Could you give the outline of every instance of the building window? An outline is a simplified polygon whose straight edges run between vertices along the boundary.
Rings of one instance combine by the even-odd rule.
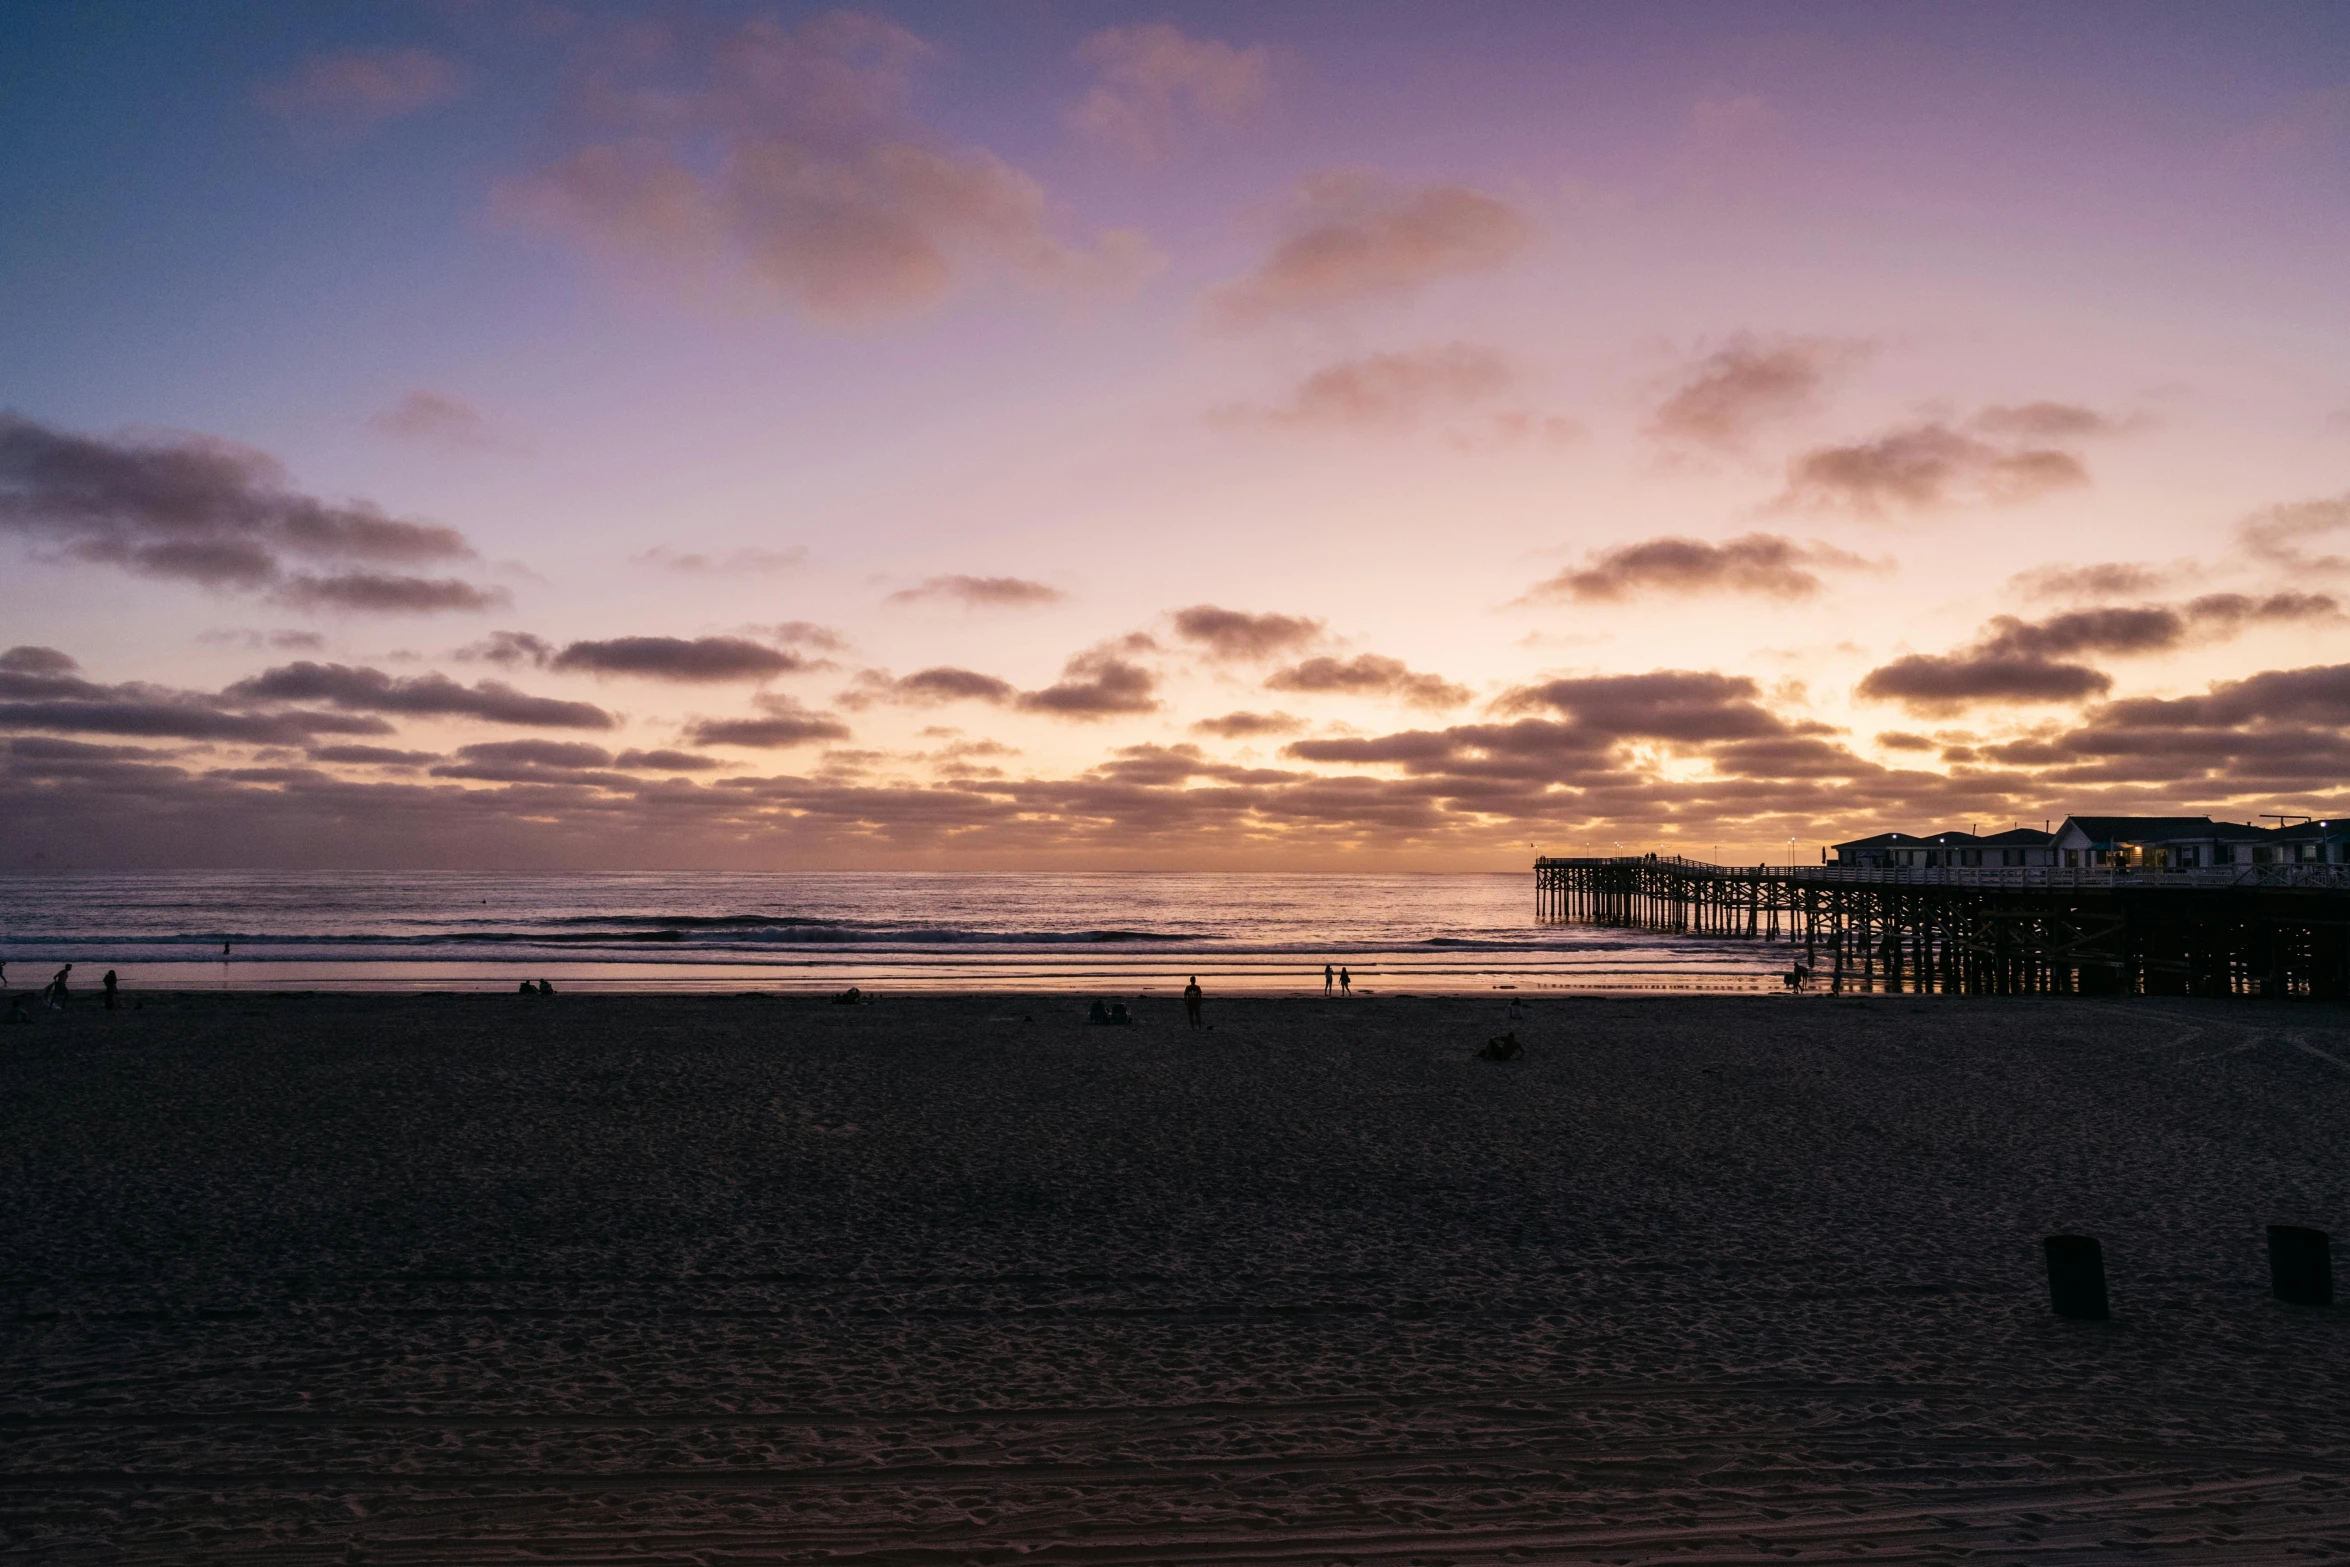
[[[2234,844],[2216,844],[2213,851],[2213,864],[2218,865],[2225,865],[2234,863],[2235,853]]]

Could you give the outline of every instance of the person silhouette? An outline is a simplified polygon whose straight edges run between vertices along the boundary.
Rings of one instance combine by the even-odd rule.
[[[1182,994],[1190,1028],[1196,1029],[1202,1027],[1202,1011],[1203,993],[1195,975],[1190,977]]]
[[[1343,966],[1339,969],[1338,982],[1342,996],[1351,996],[1351,973]]]
[[[1333,994],[1334,977],[1334,969],[1326,963],[1323,976],[1324,980],[1324,991],[1326,998]]]
[[[44,996],[49,1007],[55,1010],[65,1010],[68,1000],[68,979],[73,965],[69,963],[59,969],[45,991]]]
[[[116,971],[109,969],[104,975],[102,981],[104,996],[104,1006],[106,1010],[117,1010],[117,990],[118,980]]]

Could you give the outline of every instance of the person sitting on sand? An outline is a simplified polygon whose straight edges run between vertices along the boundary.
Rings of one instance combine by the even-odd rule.
[[[1106,1025],[1110,1020],[1106,1005],[1097,999],[1091,1003],[1087,1019],[1088,1025]]]
[[[1113,1002],[1110,1006],[1107,1022],[1114,1026],[1127,1026],[1132,1024],[1133,1020],[1124,1002]]]
[[[542,978],[538,981],[537,992],[540,996],[551,996],[555,994],[554,988],[548,980]]]
[[[1514,1061],[1523,1058],[1523,1047],[1512,1030],[1490,1040],[1485,1048],[1478,1053],[1478,1059],[1494,1061]]]
[[[833,1004],[853,1006],[860,1004],[863,999],[862,994],[858,987],[852,986],[833,998]]]
[[[6,1020],[9,1024],[31,1024],[33,1019],[26,1009],[26,996],[21,994],[11,998],[9,1014]]]
[[[1202,1011],[1203,993],[1195,975],[1190,977],[1182,994],[1190,1028],[1197,1029],[1202,1027]]]
[[[534,996],[538,993],[536,985],[531,979],[526,979],[519,983],[519,993]]]

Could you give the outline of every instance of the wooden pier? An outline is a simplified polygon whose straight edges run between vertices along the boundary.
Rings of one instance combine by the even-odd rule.
[[[1536,864],[1537,918],[1789,943],[1815,989],[1958,994],[2154,994],[2350,1000],[2350,866],[2260,866],[2170,874],[2057,869],[1925,870],[1827,865],[1727,867],[1673,857],[1541,858]]]

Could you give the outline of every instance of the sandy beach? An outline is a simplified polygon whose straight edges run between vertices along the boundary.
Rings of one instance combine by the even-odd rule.
[[[1461,1563],[1854,1560],[2257,1562],[2350,1557],[2350,1310],[2291,1307],[2269,1297],[2262,1227],[2299,1223],[2350,1234],[2350,1014],[2303,1004],[1909,998],[1543,998],[1511,1020],[1506,996],[1215,1001],[1204,1032],[1155,999],[1132,1030],[1086,1028],[1079,997],[890,997],[853,1009],[812,997],[186,996],[0,1030],[0,1548],[40,1563],[977,1562]],[[2049,1312],[2037,1242],[2066,1229],[2103,1239],[2115,1319],[2066,1323]],[[1522,1063],[1472,1059],[1504,1027],[1527,1044]]]

